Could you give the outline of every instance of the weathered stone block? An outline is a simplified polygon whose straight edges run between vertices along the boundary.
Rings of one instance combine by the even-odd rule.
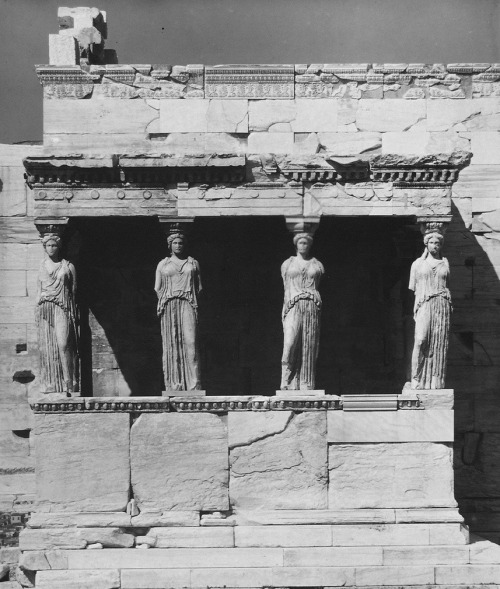
[[[84,549],[87,544],[86,540],[80,536],[77,530],[73,529],[67,529],[61,530],[55,529],[45,530],[25,529],[20,532],[19,543],[21,550],[34,550],[67,549]]]
[[[251,132],[248,137],[248,152],[252,154],[269,153],[286,154],[293,152],[294,134],[290,132]]]
[[[459,513],[457,508],[449,508],[421,509],[395,509],[396,523],[463,523],[464,519]]]
[[[491,542],[475,536],[473,543],[470,546],[470,563],[473,564],[500,563],[500,546]]]
[[[78,42],[73,36],[66,36],[54,34],[49,34],[49,65],[78,65],[80,62],[80,56]]]
[[[131,548],[134,544],[134,536],[124,532],[118,528],[64,528],[62,529],[54,528],[48,529],[25,529],[21,531],[20,538],[20,547],[24,550],[49,550],[58,548],[61,549],[80,549],[85,548],[88,544],[101,543],[104,547],[111,548]]]
[[[493,98],[469,99],[457,101],[428,101],[427,108],[427,130],[432,131],[445,131],[449,130],[462,131],[489,131],[500,130],[500,97],[491,97]]]
[[[427,147],[429,140],[429,134],[424,130],[419,129],[411,133],[402,131],[400,132],[392,132],[384,133],[382,139],[382,153],[386,154],[419,155],[423,155],[428,153]]]
[[[332,156],[337,156],[341,157],[348,156],[356,156],[366,152],[367,155],[378,153],[382,144],[382,135],[378,133],[366,132],[351,133],[347,132],[331,133],[321,132],[317,134],[319,144]]]
[[[418,123],[425,120],[426,112],[426,100],[400,101],[377,99],[360,99],[356,117],[356,126],[359,131],[378,131],[382,132],[401,131],[415,131]]]
[[[383,565],[390,565],[397,566],[403,563],[407,566],[428,564],[467,564],[469,561],[469,546],[427,546],[383,547]]]
[[[97,571],[87,570],[84,575],[79,571],[40,571],[37,575],[36,584],[37,582],[37,589],[67,589],[70,587],[73,589],[120,589],[120,572],[117,570],[103,570]]]
[[[468,544],[470,537],[468,528],[460,523],[456,524],[437,524],[429,526],[429,543],[432,545],[453,545]]]
[[[198,132],[194,133],[170,133],[164,137],[158,138],[152,144],[157,149],[161,149],[162,153],[171,153],[177,155],[199,153],[231,153],[242,154],[246,152],[247,148],[247,142],[246,137],[221,132],[217,133],[202,133]]]
[[[138,515],[131,518],[131,522],[132,526],[139,527],[176,526],[180,526],[195,527],[200,525],[200,513],[197,511],[183,511],[173,510],[161,513],[160,511],[143,511]]]
[[[250,101],[249,106],[249,131],[280,133],[287,132],[308,133],[321,131],[330,132],[337,132],[337,125],[338,101],[334,99],[326,99],[319,102],[314,102],[306,99],[280,101],[279,105],[273,100]]]
[[[405,586],[413,584],[417,585],[434,584],[434,568],[431,566],[395,566],[391,567],[387,566],[380,567],[356,567],[356,585],[361,586],[386,585],[398,585]]]
[[[106,513],[41,513],[33,512],[26,527],[33,528],[62,527],[127,527],[131,525],[131,516],[124,512]]]
[[[206,128],[207,132],[222,133],[248,133],[248,100],[243,99],[239,100],[210,100],[206,116]]]
[[[277,567],[273,569],[273,581],[272,586],[277,587],[303,587],[307,586],[312,587],[354,586],[355,582],[355,568],[333,567],[324,566],[326,567]]]
[[[203,569],[193,569],[191,572],[191,587],[216,587],[247,588],[249,584],[259,587],[273,586],[273,568],[252,568],[251,570],[244,568],[233,568],[229,569],[211,568],[205,568]]]
[[[487,165],[492,164],[499,164],[500,160],[500,132],[496,131],[489,131],[477,132],[473,131],[471,134],[471,150],[474,155],[472,162],[475,164]]]
[[[23,552],[19,560],[19,565],[21,569],[32,571],[48,570],[67,569],[68,563],[66,552],[62,550],[28,550],[30,551]]]
[[[476,584],[481,585],[490,583],[496,585],[500,585],[500,565],[478,565],[469,564],[469,565],[435,566],[435,581],[437,585],[452,584],[462,585]]]
[[[294,119],[296,114],[296,105],[294,100],[282,100],[278,103],[273,100],[260,100],[256,101],[250,101],[249,106],[249,131],[266,132],[292,132],[291,123]]]
[[[100,512],[125,510],[129,496],[130,472],[129,449],[129,414],[41,414],[36,416],[35,437],[38,511]]]
[[[309,526],[311,525],[286,525],[240,526],[234,527],[235,545],[239,547],[259,547],[274,546],[278,547],[291,546],[331,546],[332,540],[332,531],[331,526],[325,525]]]
[[[427,153],[451,153],[456,150],[470,151],[470,132],[466,131],[447,131],[445,132],[429,132],[428,134]]]
[[[155,547],[160,548],[207,548],[212,547],[216,548],[231,547],[235,546],[233,531],[233,527],[221,527],[213,528],[201,527],[191,528],[185,527],[181,528],[163,527],[149,529],[148,536],[156,539]]]
[[[7,494],[20,495],[25,493],[32,494],[36,493],[36,488],[35,475],[32,473],[22,473],[20,474],[2,474],[0,477],[0,494],[3,495]]]
[[[383,549],[380,547],[322,547],[300,548],[284,548],[284,567],[312,567],[335,566],[358,566],[379,565],[383,565]]]
[[[332,524],[351,524],[368,523],[375,524],[396,523],[395,509],[344,509],[334,510],[300,509],[252,510],[246,511],[238,509],[231,517],[237,526],[263,526],[276,525],[289,526],[313,524],[327,525]]]
[[[359,412],[333,411],[328,413],[327,421],[328,425],[328,441],[336,443],[397,442],[452,442],[454,438],[454,416],[453,411],[445,410],[408,410],[404,411],[385,412],[381,411]]]
[[[337,525],[332,527],[333,537],[332,541],[334,546],[370,546],[429,545],[429,525],[423,524],[387,524],[385,525]]]
[[[163,569],[135,570],[121,570],[121,589],[162,589],[166,587],[174,588],[181,587],[190,587],[191,570],[187,569],[177,569],[167,570]]]
[[[430,391],[420,390],[415,391],[418,398],[426,410],[453,410],[454,406],[454,391],[451,389],[443,389],[441,390],[434,390]]]
[[[20,549],[16,547],[4,547],[0,549],[0,563],[15,564],[18,562],[21,554]]]
[[[231,502],[236,508],[247,509],[324,509],[327,503],[326,440],[326,416],[324,412],[311,413],[290,414],[290,419],[285,429],[280,433],[257,439],[262,430],[262,424],[258,422],[254,438],[250,434],[250,426],[247,431],[249,443],[232,449],[230,455],[231,481]],[[246,417],[251,423],[253,415],[247,414],[230,413],[228,417],[229,430],[238,429],[242,420]],[[234,440],[234,434],[229,435]]]
[[[82,142],[82,135],[96,135],[119,134],[125,140],[129,140],[129,151],[131,137],[135,134],[146,139],[149,125],[159,117],[158,101],[138,99],[134,100],[124,100],[117,98],[111,98],[106,100],[98,100],[94,99],[82,100],[65,99],[44,101],[44,134],[51,135],[57,134],[61,144],[71,145],[72,135],[76,135],[73,139]],[[185,103],[181,100],[171,100],[168,102]],[[94,152],[97,147],[94,142]],[[122,136],[129,135],[128,139]]]
[[[143,414],[133,425],[131,431],[131,462],[133,491],[140,509],[177,510],[227,510],[229,506],[228,495],[228,464],[227,431],[222,419],[212,414]]]
[[[202,99],[179,100],[177,99],[164,99],[160,101],[160,114],[159,127],[158,131],[162,133],[189,132],[207,132],[207,117],[210,101]]]
[[[83,550],[72,550],[67,552],[68,558],[68,568],[73,569],[92,570],[112,568],[131,569],[213,568],[239,568],[248,567],[253,568],[283,566],[283,550],[279,548],[199,548],[195,551],[191,548],[165,549],[157,548],[148,550],[128,549],[119,550],[107,549],[93,551]]]
[[[342,444],[329,446],[329,464],[330,474],[329,497],[330,506],[341,505],[346,508],[415,507],[452,507],[456,505],[453,493],[452,447],[448,444],[423,443],[389,444],[380,443],[376,444]]]
[[[279,412],[267,412],[253,413],[249,416],[245,414],[233,412],[228,415],[228,444],[230,449],[240,446],[248,445],[254,442],[283,432],[288,425],[292,417],[291,411],[281,411]]]

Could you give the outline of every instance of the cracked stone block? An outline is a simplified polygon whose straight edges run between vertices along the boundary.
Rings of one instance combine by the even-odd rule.
[[[207,112],[207,131],[218,133],[248,133],[248,100],[243,99],[241,100],[210,100]]]
[[[337,128],[338,101],[334,99],[326,99],[319,102],[305,99],[277,101],[272,100],[250,101],[249,108],[249,130],[253,131],[274,133],[295,132],[304,133],[320,131],[335,132]]]
[[[382,132],[399,131],[411,131],[420,122],[425,122],[426,110],[426,100],[404,101],[390,101],[379,99],[366,100],[360,99],[356,117],[356,125],[359,131],[378,131]]]
[[[31,550],[22,553],[19,561],[19,565],[21,569],[32,571],[59,569],[66,569],[68,566],[68,562],[67,553],[61,550],[49,550],[45,551]]]
[[[461,132],[450,131],[446,132],[429,132],[429,138],[426,149],[427,149],[427,153],[450,153],[456,150],[470,151],[471,147],[470,132]]]
[[[64,36],[53,34],[49,34],[49,63],[52,65],[79,65],[80,59],[78,44],[77,40],[71,36]]]
[[[57,135],[62,143],[69,143],[71,139],[82,142],[86,136],[95,135],[105,136],[113,133],[121,135],[124,140],[132,142],[134,134],[141,135],[144,139],[148,130],[148,126],[159,117],[159,112],[154,106],[153,100],[123,100],[119,98],[112,98],[105,100],[94,99],[84,100],[63,99],[59,100],[48,100],[44,102],[44,135]]]
[[[365,508],[456,507],[453,490],[452,445],[445,443],[417,443],[396,444],[387,443],[367,444],[337,444],[329,446],[329,469],[330,473],[329,500],[329,507],[341,506],[345,508]]]
[[[124,511],[129,498],[130,465],[129,460],[129,414],[42,414],[36,416],[34,435],[36,455],[37,511],[103,512],[114,511]]]
[[[450,130],[461,131],[496,131],[500,130],[500,97],[491,97],[493,98],[470,99],[455,101],[430,101],[427,106],[427,129],[430,131],[446,131]]]
[[[322,150],[328,152],[330,156],[356,156],[360,154],[369,152],[370,155],[379,153],[382,145],[382,135],[378,133],[365,132],[353,133],[348,132],[330,133],[324,133],[318,133],[318,139]]]
[[[229,437],[233,444],[238,443],[230,450],[231,504],[240,509],[324,509],[327,504],[327,463],[326,416],[324,412],[294,414],[290,412],[282,412],[268,419],[253,419],[259,414],[247,413],[229,413],[228,418]]]
[[[281,100],[279,103],[274,100],[261,100],[257,101],[250,101],[249,106],[249,130],[261,132],[289,132],[292,130],[290,122],[296,117],[296,105],[294,100]]]
[[[225,510],[229,509],[228,494],[228,456],[226,427],[220,417],[210,414],[142,414],[132,427],[130,449],[133,493],[140,509],[167,511],[171,510]]]

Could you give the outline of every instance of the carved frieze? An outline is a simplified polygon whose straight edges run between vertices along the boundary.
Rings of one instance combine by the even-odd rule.
[[[205,98],[212,98],[280,98],[285,99],[294,97],[294,67],[290,65],[255,65],[223,65],[212,67],[205,67]]]

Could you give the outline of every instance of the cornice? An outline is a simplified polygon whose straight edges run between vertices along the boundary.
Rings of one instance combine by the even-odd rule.
[[[183,66],[163,64],[103,65],[79,65],[67,66],[37,65],[36,70],[46,98],[68,98],[83,99],[95,94],[102,98],[194,98],[233,99],[353,98],[452,99],[475,98],[500,95],[500,64],[493,63],[409,64],[366,64],[326,64],[230,65],[207,66],[196,64]]]
[[[117,154],[98,156],[77,154],[26,157],[23,161],[26,171],[26,180],[29,188],[42,189],[54,188],[77,189],[93,187],[98,188],[162,188],[175,183],[179,190],[187,189],[189,183],[224,184],[243,184],[247,187],[252,188],[246,177],[246,156],[233,154],[206,154],[179,156],[164,154]],[[270,187],[282,187],[287,181],[292,185],[299,183],[315,184],[356,183],[360,182],[391,183],[396,186],[432,187],[449,186],[457,180],[460,169],[468,165],[472,156],[470,152],[456,151],[450,154],[405,157],[395,154],[378,155],[367,160],[355,158],[334,158],[326,154],[317,154],[310,156],[287,156],[275,157],[271,172],[275,176],[277,172],[282,176],[266,184]]]

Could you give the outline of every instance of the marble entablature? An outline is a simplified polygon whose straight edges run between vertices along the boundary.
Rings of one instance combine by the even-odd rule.
[[[311,98],[316,99],[386,99],[401,98],[407,100],[430,99],[457,99],[476,98],[500,95],[500,64],[360,64],[238,65],[205,66],[200,64],[183,66],[162,64],[140,65],[125,65],[109,64],[84,66],[69,63],[37,66],[37,73],[44,88],[44,96],[48,98],[88,98],[92,96],[103,98],[151,98],[275,99]]]

